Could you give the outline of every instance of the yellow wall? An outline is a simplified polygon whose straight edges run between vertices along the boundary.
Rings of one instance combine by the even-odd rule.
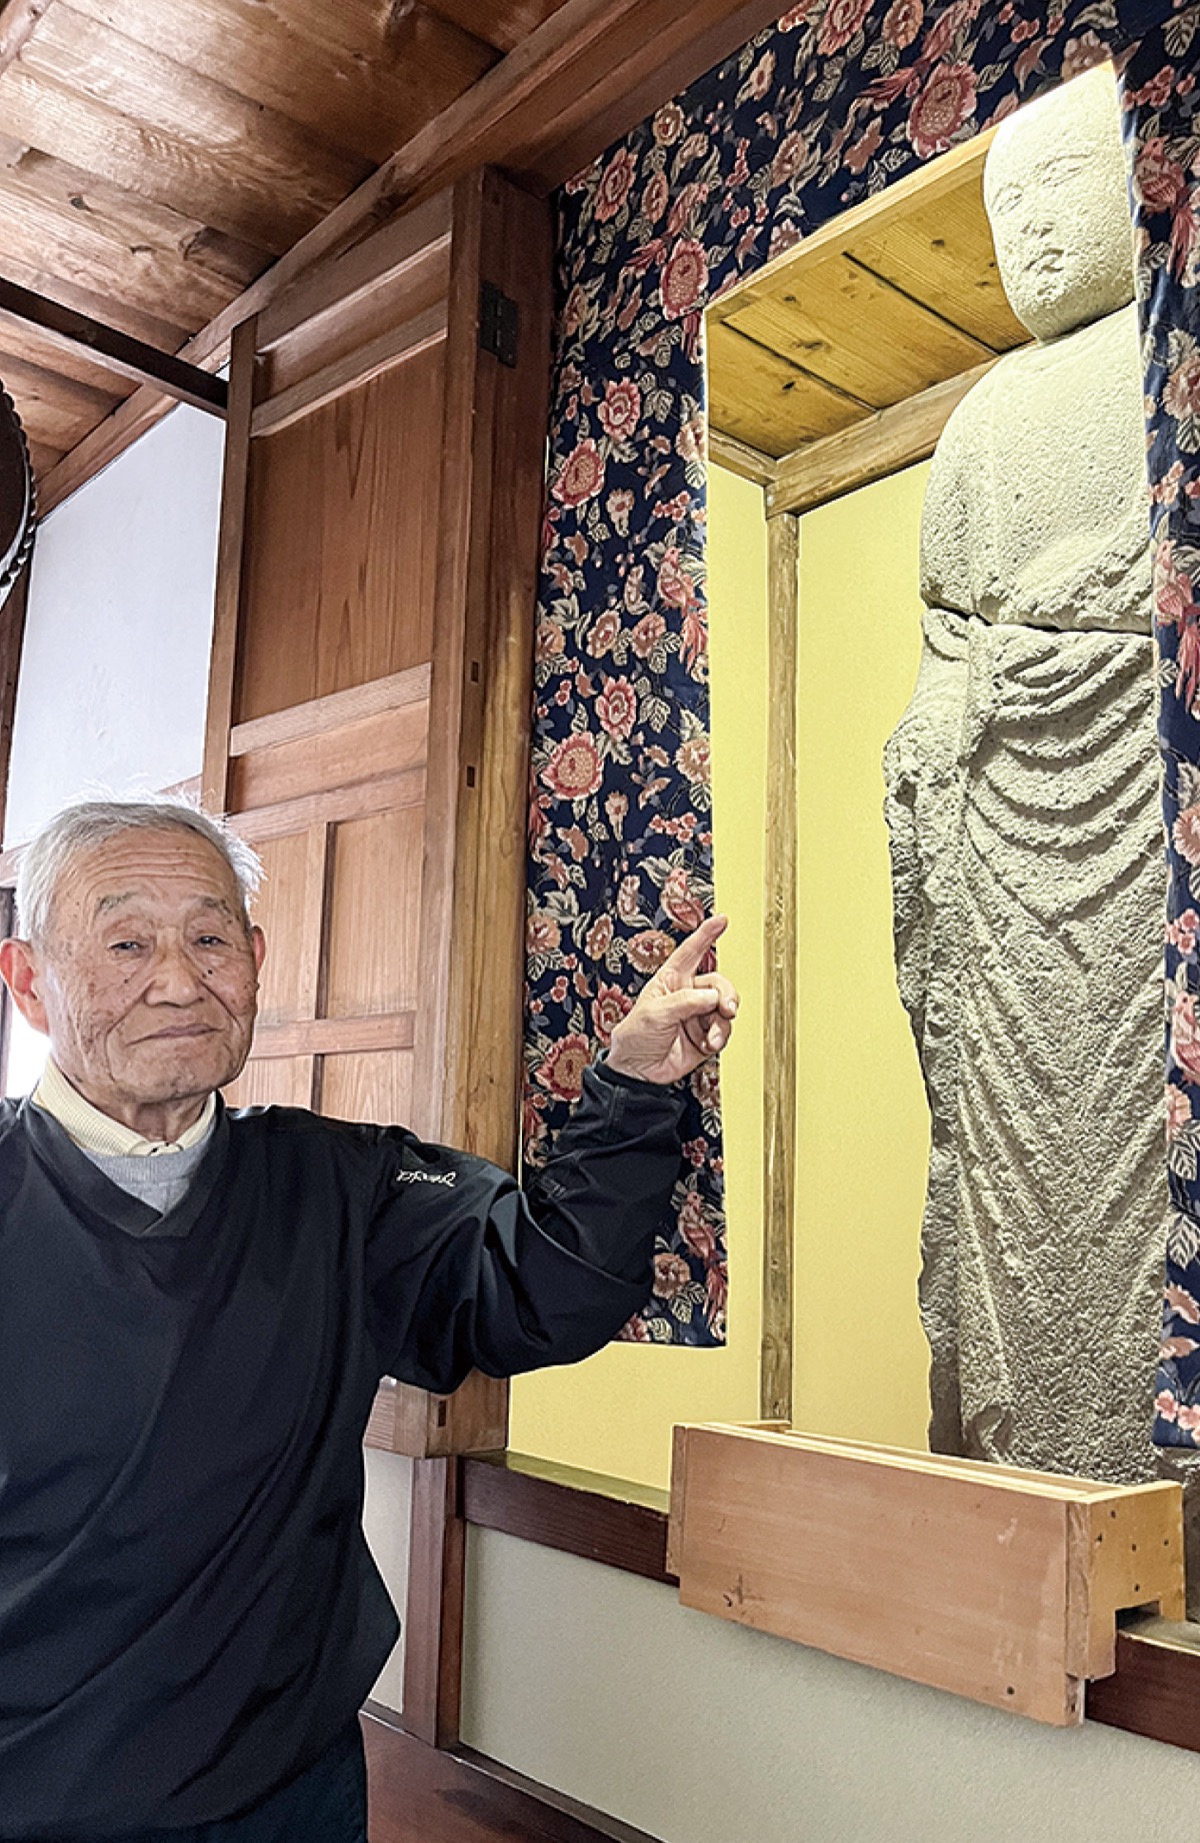
[[[928,1142],[927,1113],[908,1026],[896,992],[891,945],[891,896],[880,760],[884,742],[908,702],[918,663],[917,531],[927,469],[921,467],[805,517],[801,531],[799,785],[799,1082],[795,1420],[807,1429],[912,1446],[925,1445],[927,1356],[914,1301]],[[716,885],[718,905],[731,915],[721,963],[743,992],[737,1030],[723,1063],[731,1286],[728,1348],[715,1352],[616,1344],[578,1367],[518,1379],[513,1386],[511,1446],[516,1450],[657,1486],[667,1483],[671,1426],[678,1420],[757,1418],[761,1264],[762,916],[767,674],[765,530],[760,490],[715,467],[709,475],[709,574]]]
[[[653,1485],[668,1482],[671,1429],[676,1421],[757,1418],[761,1250],[762,894],[766,724],[766,559],[761,490],[715,467],[709,476],[709,576],[716,896],[731,923],[720,949],[722,969],[738,984],[743,999],[734,1036],[722,1060],[731,1285],[728,1346],[711,1351],[617,1344],[576,1367],[517,1378],[513,1383],[510,1443],[514,1450]]]
[[[891,896],[881,757],[884,743],[908,703],[919,661],[918,535],[928,468],[922,465],[806,515],[801,524],[799,663],[798,1144],[794,1420],[808,1430],[910,1446],[926,1446],[928,1358],[916,1308],[919,1234],[928,1152],[928,1114],[912,1037],[897,993],[891,942]]]

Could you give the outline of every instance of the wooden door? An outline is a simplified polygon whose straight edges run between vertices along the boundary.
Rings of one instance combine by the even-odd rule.
[[[204,781],[205,804],[228,813],[262,854],[268,874],[258,913],[268,939],[260,1018],[249,1063],[227,1096],[232,1104],[286,1103],[341,1117],[398,1123],[514,1167],[518,1146],[525,832],[532,637],[548,388],[550,243],[547,208],[493,174],[480,172],[408,213],[293,287],[235,335]],[[372,1417],[370,1441],[421,1457],[504,1445],[508,1387],[476,1376],[448,1400],[385,1384]]]

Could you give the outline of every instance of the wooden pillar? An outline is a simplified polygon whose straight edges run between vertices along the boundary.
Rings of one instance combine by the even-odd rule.
[[[768,728],[764,951],[764,1247],[759,1411],[765,1420],[791,1419],[794,1305],[795,1161],[797,1106],[796,1055],[797,800],[796,771],[799,519],[788,512],[768,518]]]

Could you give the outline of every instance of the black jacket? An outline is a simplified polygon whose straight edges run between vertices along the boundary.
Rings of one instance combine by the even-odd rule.
[[[186,1198],[163,1218],[111,1183],[46,1113],[27,1102],[0,1106],[0,1838],[47,1840],[197,1824],[236,1815],[319,1757],[366,1697],[397,1635],[397,1619],[362,1538],[362,1435],[379,1378],[386,1374],[444,1393],[476,1366],[496,1376],[580,1358],[608,1341],[649,1294],[653,1237],[679,1170],[677,1095],[589,1070],[583,1098],[537,1183],[523,1194],[510,1176],[479,1159],[423,1143],[404,1130],[332,1122],[294,1109],[222,1113]]]

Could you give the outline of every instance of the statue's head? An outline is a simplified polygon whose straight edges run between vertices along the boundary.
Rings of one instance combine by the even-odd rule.
[[[1013,311],[1035,337],[1049,340],[1126,306],[1134,294],[1132,229],[1115,81],[1110,65],[1090,71],[1005,120],[997,134],[985,167],[984,198],[993,233],[1001,279]]]

